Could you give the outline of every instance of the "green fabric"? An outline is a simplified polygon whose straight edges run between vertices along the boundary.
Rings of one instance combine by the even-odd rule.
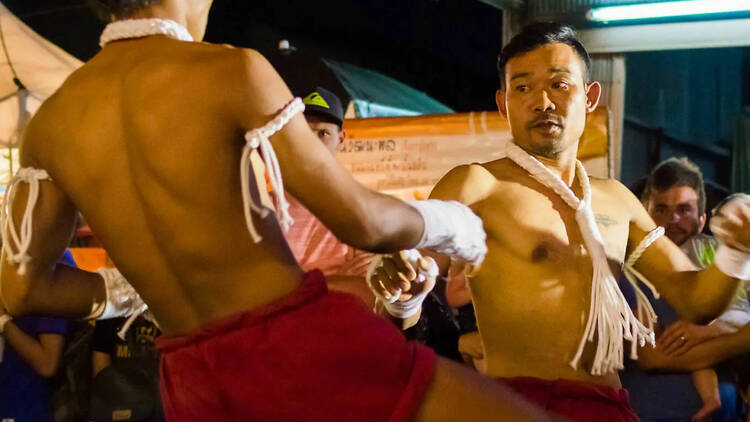
[[[346,90],[351,95],[357,117],[368,117],[414,115],[427,114],[452,113],[452,109],[423,93],[409,86],[384,75],[376,72],[345,63],[324,59],[324,63],[332,70]]]
[[[703,244],[698,257],[703,268],[705,268],[713,264],[715,257],[715,250],[713,246],[708,242]]]
[[[732,158],[732,173],[731,188],[732,192],[750,192],[750,115],[744,114],[739,117],[736,125],[733,143]]]

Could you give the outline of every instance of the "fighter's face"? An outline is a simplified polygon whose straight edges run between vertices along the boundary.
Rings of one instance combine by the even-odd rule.
[[[555,158],[562,152],[575,145],[583,133],[587,113],[595,109],[599,99],[600,87],[597,82],[585,83],[586,73],[585,64],[572,47],[566,44],[556,43],[541,46],[529,52],[513,58],[505,66],[505,89],[497,92],[496,100],[500,112],[508,118],[514,141],[526,150],[548,158]]]
[[[701,231],[705,223],[706,214],[699,215],[698,208],[698,193],[693,189],[686,186],[675,186],[663,191],[652,190],[647,203],[649,213],[657,225],[664,227],[666,236],[676,244],[681,245],[691,237]]]
[[[318,137],[321,141],[334,155],[338,152],[339,148],[345,137],[345,131],[336,124],[325,121],[314,115],[305,115],[307,121],[311,129]]]

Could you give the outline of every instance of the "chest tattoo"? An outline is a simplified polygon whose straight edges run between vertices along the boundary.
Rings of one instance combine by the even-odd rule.
[[[596,213],[595,218],[597,224],[606,228],[618,224],[618,221],[607,215],[601,214],[597,214]]]

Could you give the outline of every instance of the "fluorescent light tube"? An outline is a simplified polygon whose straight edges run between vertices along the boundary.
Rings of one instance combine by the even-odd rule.
[[[607,22],[628,20],[651,19],[666,17],[689,16],[750,11],[750,0],[685,0],[679,1],[629,5],[593,8],[587,14],[587,18],[592,21]]]

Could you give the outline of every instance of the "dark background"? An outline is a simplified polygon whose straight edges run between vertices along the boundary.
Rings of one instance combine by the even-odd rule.
[[[276,50],[279,39],[287,39],[299,50],[305,53],[346,62],[383,73],[426,93],[457,111],[495,110],[494,93],[498,86],[495,65],[496,57],[501,45],[502,11],[475,0],[215,0],[206,36],[207,41],[257,49],[264,53]],[[82,60],[90,59],[98,50],[98,37],[104,25],[89,11],[84,0],[4,0],[4,4],[16,15],[45,38]]]

